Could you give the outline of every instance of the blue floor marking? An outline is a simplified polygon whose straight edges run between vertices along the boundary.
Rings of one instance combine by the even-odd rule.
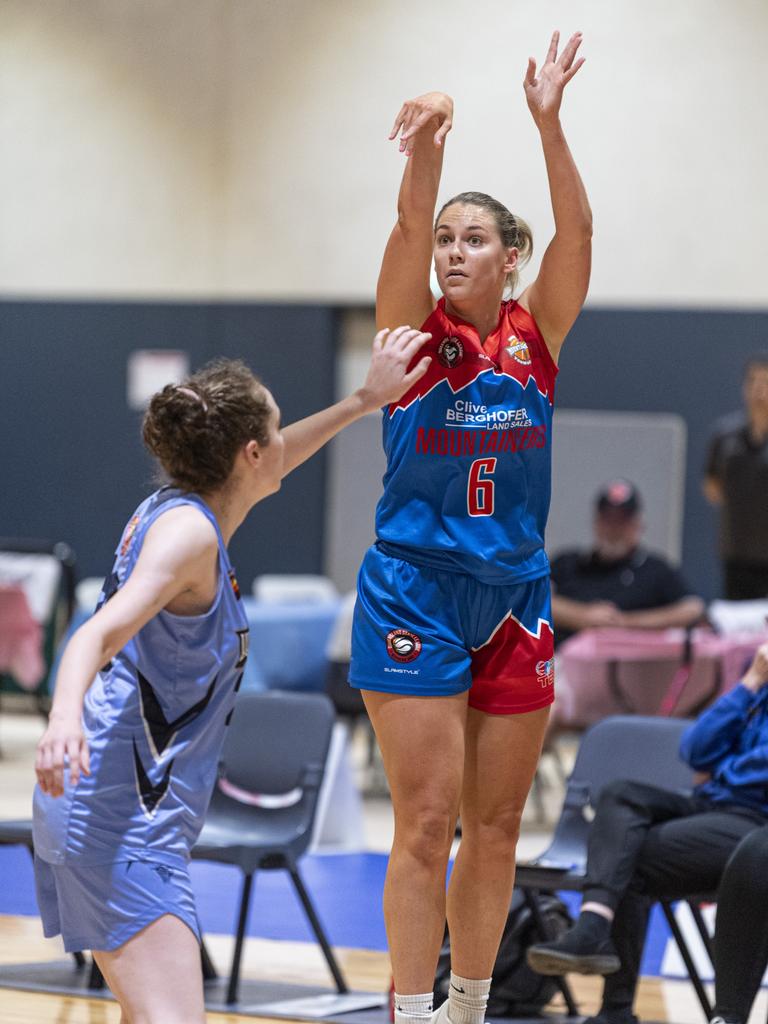
[[[378,853],[308,855],[300,861],[300,872],[331,943],[340,946],[384,951],[387,947],[381,901],[388,856]],[[315,941],[287,871],[279,870],[257,872],[254,883],[247,932],[250,936],[278,940]],[[190,871],[203,932],[231,935],[235,931],[243,875],[237,868],[208,862],[192,861]],[[0,846],[0,914],[38,917],[32,862],[27,850],[20,846]],[[654,906],[643,956],[642,974],[658,977],[670,932],[659,906]],[[560,894],[573,916],[578,912],[580,894],[568,892]]]

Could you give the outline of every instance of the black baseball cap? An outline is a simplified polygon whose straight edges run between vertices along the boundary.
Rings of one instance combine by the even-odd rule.
[[[597,512],[612,511],[624,513],[628,517],[633,516],[639,512],[642,506],[640,494],[634,484],[627,480],[619,478],[605,484],[598,492],[595,499],[595,504]]]

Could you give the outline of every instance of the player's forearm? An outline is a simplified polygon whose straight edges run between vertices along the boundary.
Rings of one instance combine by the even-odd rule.
[[[404,172],[398,197],[398,221],[402,229],[423,227],[425,223],[431,229],[441,177],[444,145],[438,146],[434,145],[433,136],[439,125],[439,120],[435,117],[428,126],[413,138],[413,153],[408,159]]]
[[[376,411],[377,407],[362,389],[360,389],[336,404],[292,424],[284,428],[282,432],[284,440],[284,477],[313,455],[339,432],[364,415]]]
[[[700,598],[691,596],[669,605],[651,609],[623,612],[622,616],[623,624],[633,628],[650,629],[662,629],[676,627],[688,627],[699,621],[704,613],[704,603]]]
[[[548,178],[551,202],[557,236],[563,241],[581,246],[589,243],[592,235],[592,213],[584,185],[558,119],[555,123],[540,126],[539,130]]]
[[[109,662],[116,652],[106,641],[90,620],[79,629],[67,644],[57,673],[55,691],[50,714],[51,719],[79,719],[82,712],[84,697],[100,668]]]

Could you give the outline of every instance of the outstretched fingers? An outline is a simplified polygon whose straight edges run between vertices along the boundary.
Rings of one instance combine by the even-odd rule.
[[[582,66],[585,62],[585,58],[579,58],[573,65],[564,75],[564,83],[567,84],[574,76]]]
[[[583,37],[581,32],[576,32],[571,37],[565,47],[558,62],[562,70],[566,72],[571,68],[578,49],[581,44]]]
[[[430,106],[423,106],[417,114],[414,109],[410,112],[410,116],[400,136],[400,151],[405,152],[407,156],[412,155],[413,149],[412,139],[422,128],[430,122],[435,115],[434,109]],[[435,136],[435,142],[439,145],[436,138],[443,126],[442,124]],[[446,130],[450,129],[450,122]]]
[[[536,81],[536,71],[537,65],[536,61],[533,57],[529,57],[527,69],[524,81],[524,85],[530,86],[534,86]]]
[[[422,346],[431,338],[432,334],[407,327],[399,328],[392,332],[393,338],[392,347],[402,354],[408,362]]]
[[[545,59],[545,63],[553,63],[556,61],[560,35],[559,30],[555,30],[552,36],[546,58]]]
[[[432,360],[431,356],[424,356],[410,372],[406,374],[403,380],[404,386],[408,389],[426,374],[431,364]]]
[[[391,131],[389,135],[389,139],[392,140],[397,136],[398,132],[402,126],[404,124],[408,114],[408,103],[404,103],[401,108],[396,117]]]
[[[452,127],[452,118],[446,117],[435,134],[434,139],[435,146],[441,146],[445,137]]]

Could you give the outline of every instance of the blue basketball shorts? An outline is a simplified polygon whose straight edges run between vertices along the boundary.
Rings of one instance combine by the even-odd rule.
[[[116,949],[163,915],[172,914],[188,925],[199,941],[200,933],[188,869],[142,860],[125,860],[98,865],[52,864],[36,856],[34,865],[37,899],[46,938],[61,934],[66,952],[85,950],[108,951]]]
[[[469,690],[469,706],[491,714],[516,714],[543,708],[554,701],[554,652],[549,575],[509,586],[486,585],[467,575],[420,566],[386,553],[376,544],[366,554],[360,569],[353,626],[349,684],[360,689],[415,696],[450,696]]]

